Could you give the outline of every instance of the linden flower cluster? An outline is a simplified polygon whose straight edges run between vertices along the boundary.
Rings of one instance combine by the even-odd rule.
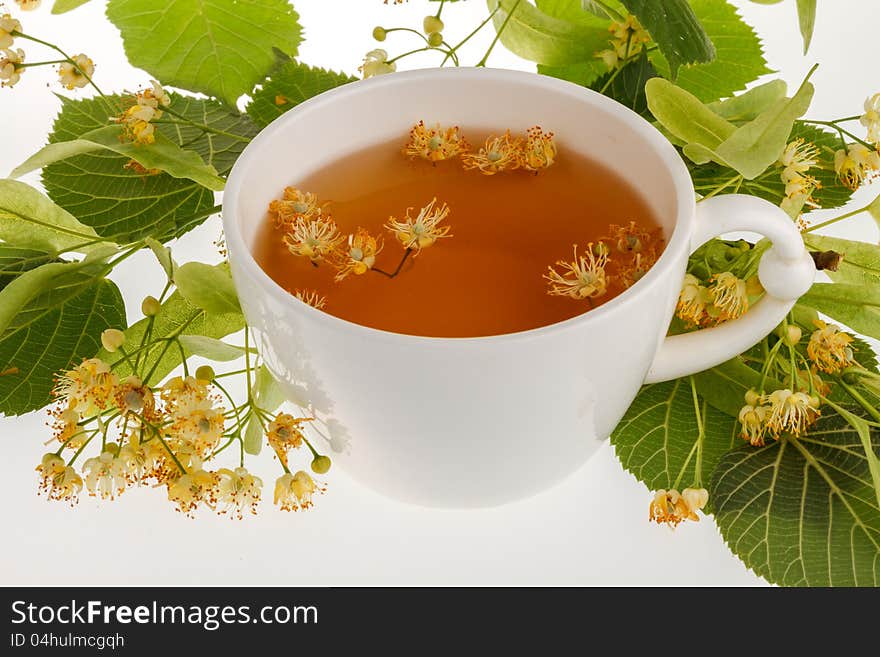
[[[230,444],[241,438],[240,406],[227,411],[215,390],[213,369],[203,365],[194,375],[175,376],[159,387],[147,386],[137,374],[120,378],[109,363],[93,357],[57,377],[54,393],[58,402],[51,412],[54,440],[61,444],[56,451],[45,454],[37,468],[40,492],[52,499],[74,504],[84,487],[89,495],[110,501],[136,485],[164,486],[169,500],[182,513],[191,517],[201,507],[239,519],[255,513],[262,496],[263,481],[244,467],[243,442],[239,467],[210,470],[205,467]],[[289,452],[306,444],[315,456],[311,470],[322,475],[330,469],[330,458],[316,454],[299,427],[311,418],[296,418],[286,413],[271,414],[254,408],[266,428],[267,440],[281,463],[284,473],[276,482],[275,503],[283,510],[309,509],[314,495],[326,490],[304,471],[290,472]],[[123,354],[119,363],[133,364],[123,347],[126,336],[117,329],[104,330],[100,339],[105,350]],[[76,469],[75,463],[88,445],[100,442],[100,450]],[[65,450],[74,454],[68,460],[64,456]]]
[[[589,243],[585,252],[578,255],[578,246],[574,245],[574,259],[570,261],[558,260],[555,268],[551,265],[544,277],[548,282],[548,294],[576,299],[596,299],[606,294],[613,283],[624,289],[629,287],[642,278],[657,260],[662,249],[664,241],[659,230],[649,231],[641,227],[634,221],[625,226],[613,224],[609,226],[609,234],[596,243]]]
[[[675,489],[666,490],[662,489],[657,491],[649,507],[649,520],[661,524],[666,524],[672,529],[685,520],[698,521],[699,517],[696,512],[703,509],[708,501],[708,490],[701,488],[686,488],[680,493]]]
[[[628,15],[623,22],[612,22],[608,29],[612,36],[609,40],[611,48],[598,52],[595,56],[603,61],[606,67],[610,70],[620,67],[626,59],[640,53],[645,45],[651,40],[650,34],[644,29],[634,15]]]
[[[859,118],[860,122],[867,130],[866,142],[849,144],[835,153],[834,168],[841,182],[850,189],[855,190],[865,182],[869,182],[880,175],[880,128],[880,93],[876,93],[864,102],[865,113]]]
[[[781,204],[782,209],[792,216],[798,217],[803,207],[818,208],[819,206],[812,197],[813,192],[821,187],[820,183],[815,177],[808,174],[810,169],[817,166],[819,151],[815,145],[799,138],[789,143],[780,157],[779,162],[783,167],[781,174],[782,181],[785,185],[785,197]]]
[[[373,270],[393,278],[398,272],[391,274],[375,267],[377,258],[384,248],[382,236],[375,236],[360,226],[351,234],[343,235],[326,209],[326,204],[321,204],[315,194],[287,186],[281,199],[273,200],[269,206],[269,214],[275,226],[283,232],[282,240],[292,255],[308,258],[315,266],[324,261],[336,270],[335,281],[339,282],[352,275],[358,276]],[[450,227],[443,224],[449,213],[449,207],[435,198],[414,214],[414,208],[408,208],[403,220],[390,216],[385,227],[405,249],[404,259],[415,256],[441,239],[450,236]],[[294,296],[320,310],[326,305],[326,299],[313,290],[296,290]]]
[[[500,172],[522,169],[536,173],[553,165],[557,156],[557,148],[552,132],[545,132],[538,126],[531,127],[524,135],[513,135],[509,129],[501,136],[490,136],[476,152],[472,152],[469,144],[462,136],[459,127],[443,128],[439,123],[429,128],[422,120],[410,130],[410,138],[404,149],[404,154],[413,159],[422,159],[434,163],[459,157],[464,168],[468,170],[477,170],[486,175],[493,175]]]
[[[691,274],[686,274],[682,286],[675,314],[690,327],[708,326],[739,318],[749,309],[750,298],[759,295],[764,291],[755,275],[744,281],[730,272],[722,272],[712,276],[707,285],[703,284],[697,277]]]
[[[32,64],[25,64],[25,52],[19,48],[12,48],[16,37],[32,39],[22,33],[22,24],[7,13],[0,15],[0,72],[0,87],[11,87],[18,83],[27,67],[43,65],[50,62],[40,62]],[[95,70],[95,63],[86,55],[81,53],[71,57],[65,56],[66,60],[59,65],[58,70],[59,81],[66,89],[71,90],[84,87],[90,83]],[[33,3],[19,2],[20,7],[25,10],[37,7],[39,2]],[[35,7],[27,7],[28,3]]]
[[[752,390],[747,391],[744,396],[745,404],[737,415],[742,428],[741,436],[753,446],[764,446],[767,435],[777,440],[784,434],[799,436],[815,423],[821,413],[819,409],[821,401],[819,397],[803,391],[795,391],[789,388],[776,390],[766,395]]]
[[[807,348],[808,356],[818,369],[825,373],[832,374],[838,373],[854,364],[853,351],[850,345],[853,341],[853,337],[842,331],[838,326],[826,323],[820,320],[813,320],[817,330],[812,333]]]
[[[113,122],[121,124],[122,128],[121,141],[127,141],[141,145],[149,145],[155,142],[155,127],[153,122],[164,114],[162,108],[170,105],[170,97],[157,80],[152,80],[150,88],[136,92],[133,104],[118,116],[113,118]]]

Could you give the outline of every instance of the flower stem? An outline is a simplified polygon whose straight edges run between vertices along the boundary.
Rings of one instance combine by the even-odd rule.
[[[837,125],[837,121],[827,121],[818,120],[800,119],[801,123],[827,126],[837,130],[841,135],[845,135],[851,138],[857,142],[873,150],[874,146],[850,132]],[[852,120],[850,119],[839,119],[838,121],[847,120]]]
[[[846,213],[840,216],[835,218],[810,227],[803,232],[807,233],[811,232],[826,227],[859,214],[869,211],[869,210],[873,204],[869,204],[869,205]]]
[[[474,36],[486,25],[492,20],[500,8],[500,5],[496,5],[496,7],[490,12],[489,16],[485,19],[470,33],[460,42],[450,49],[446,56],[441,63],[441,68],[457,51],[457,50],[470,40]],[[453,60],[457,62],[457,58]]]
[[[77,70],[89,83],[104,100],[111,110],[110,114],[115,114],[118,108],[114,108],[110,103],[109,99],[103,92],[94,82],[88,74],[80,68],[72,58],[64,51],[56,45],[33,36],[17,31],[13,31],[11,35],[23,38],[48,47],[62,55],[65,58],[64,61],[73,64]]]
[[[508,24],[514,14],[518,8],[522,1],[523,0],[515,0],[515,2],[502,23],[499,27],[495,36],[486,52],[481,59],[476,65],[478,67],[485,67],[487,60]],[[498,0],[498,7],[500,7],[501,0]]]
[[[839,382],[849,395],[867,412],[877,421],[880,422],[880,412],[861,395],[856,389],[849,385],[840,378]]]
[[[23,63],[16,65],[16,68],[28,68],[40,66],[66,63],[70,63],[70,61],[66,59],[61,59],[59,60],[51,60],[36,62],[29,62]]]
[[[383,275],[391,279],[395,278],[400,272],[409,256],[413,252],[413,248],[408,248],[404,254],[398,265],[394,271],[390,273],[378,268],[372,268],[372,271]]]

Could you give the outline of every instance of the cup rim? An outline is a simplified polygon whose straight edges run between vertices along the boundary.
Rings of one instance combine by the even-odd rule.
[[[326,323],[327,328],[351,333],[356,337],[384,338],[413,343],[498,343],[537,338],[585,326],[635,302],[677,263],[683,252],[688,253],[695,217],[695,192],[685,164],[671,143],[651,124],[631,109],[597,92],[564,80],[531,72],[485,67],[456,67],[420,69],[394,73],[348,83],[310,98],[284,113],[263,129],[242,151],[231,170],[223,193],[221,217],[228,254],[264,292],[283,305],[305,313],[314,321]],[[274,135],[305,112],[320,111],[321,106],[344,101],[345,97],[369,89],[393,94],[393,87],[436,77],[455,77],[466,79],[491,78],[529,84],[574,97],[603,111],[617,114],[639,138],[652,148],[672,176],[677,209],[673,231],[661,256],[645,275],[631,287],[598,307],[562,321],[526,330],[484,336],[452,337],[413,335],[365,326],[319,310],[300,300],[283,288],[262,269],[244,240],[237,215],[238,197],[246,171],[253,160],[259,161],[262,150],[274,147]]]

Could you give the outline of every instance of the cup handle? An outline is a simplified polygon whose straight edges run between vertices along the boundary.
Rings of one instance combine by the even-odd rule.
[[[808,291],[815,278],[815,264],[806,249],[799,231],[789,216],[768,201],[749,195],[731,194],[705,199],[697,204],[696,225],[691,241],[691,253],[712,238],[734,231],[748,231],[760,233],[772,241],[772,246],[762,255],[757,276],[767,293],[741,317],[711,328],[665,338],[645,379],[645,383],[656,383],[681,377],[708,369],[730,359],[754,346],[783,321],[800,296]]]

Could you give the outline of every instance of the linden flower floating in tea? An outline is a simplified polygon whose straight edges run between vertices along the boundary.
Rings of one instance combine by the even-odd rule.
[[[508,171],[518,169],[522,164],[522,159],[523,138],[511,135],[509,129],[500,137],[490,137],[476,153],[467,153],[462,156],[462,164],[467,169],[476,169],[487,175],[493,175],[502,171]]]
[[[374,268],[377,255],[381,252],[383,245],[382,239],[372,236],[366,229],[358,228],[355,234],[349,235],[346,247],[337,249],[333,252],[334,266],[337,271],[335,279],[338,283],[350,275],[361,275]]]
[[[282,199],[273,200],[269,206],[269,213],[277,227],[291,226],[298,221],[307,222],[317,218],[322,212],[322,207],[319,203],[316,195],[311,193],[303,192],[293,187],[285,187]]]
[[[608,235],[596,243],[589,243],[586,252],[579,255],[575,244],[573,261],[558,261],[555,268],[551,265],[544,277],[548,282],[548,295],[565,296],[575,299],[596,299],[605,295],[614,283],[620,289],[629,288],[642,278],[657,260],[665,242],[661,235],[660,229],[646,230],[633,221],[625,226],[613,224],[608,227]]]
[[[331,256],[345,239],[339,232],[335,222],[328,216],[320,216],[309,220],[301,219],[296,220],[285,234],[283,240],[291,254],[308,258],[315,264]]]
[[[450,237],[450,226],[440,226],[450,212],[445,203],[435,209],[437,199],[435,198],[421,209],[415,218],[411,217],[412,208],[408,208],[403,222],[391,217],[385,226],[408,251],[412,250],[416,256],[421,250],[434,244],[438,239]]]
[[[319,310],[323,309],[326,305],[327,301],[325,297],[315,290],[305,290],[299,289],[294,291],[294,296],[305,303]]]
[[[432,127],[426,127],[424,121],[420,121],[411,129],[409,140],[404,148],[404,154],[412,158],[420,158],[433,162],[437,162],[454,158],[463,154],[469,150],[469,146],[462,136],[460,130],[457,126],[442,128],[439,123]]]
[[[591,299],[604,295],[607,290],[607,283],[605,269],[608,259],[607,248],[594,248],[593,243],[589,243],[586,252],[578,256],[577,245],[573,247],[574,257],[572,261],[559,261],[555,264],[561,269],[561,273],[552,267],[548,267],[548,273],[543,277],[549,281],[549,295],[567,296],[576,299]]]
[[[507,129],[502,136],[489,136],[484,145],[475,152],[471,151],[467,141],[463,138],[459,127],[443,128],[439,123],[428,129],[423,120],[410,130],[410,138],[402,152],[412,159],[422,159],[434,163],[459,157],[464,168],[470,170],[477,170],[486,175],[494,175],[500,172],[524,169],[536,173],[553,165],[557,156],[557,149],[552,131],[545,133],[540,126],[531,127],[524,136],[514,135]]]
[[[408,208],[402,221],[391,215],[384,227],[392,234],[405,250],[396,268],[390,272],[377,267],[377,258],[384,248],[383,239],[360,227],[352,234],[343,235],[315,194],[287,186],[283,198],[271,201],[268,211],[276,228],[284,232],[282,239],[291,255],[309,258],[314,266],[326,261],[335,271],[334,282],[340,282],[353,275],[359,276],[371,271],[393,279],[399,274],[410,255],[416,255],[442,238],[450,237],[450,227],[443,224],[449,213],[449,207],[444,203],[437,205],[437,198],[433,199],[413,216],[414,208]],[[294,296],[320,310],[326,305],[326,299],[315,291],[296,290]]]

